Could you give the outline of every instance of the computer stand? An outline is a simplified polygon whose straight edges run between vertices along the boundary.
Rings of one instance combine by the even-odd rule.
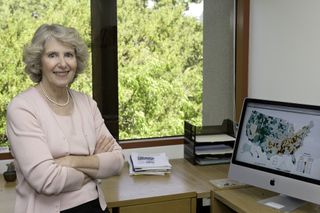
[[[258,201],[258,203],[277,209],[283,212],[290,212],[298,208],[307,202],[304,201],[296,198],[294,198],[286,195],[280,194],[276,196],[275,196],[265,199]]]

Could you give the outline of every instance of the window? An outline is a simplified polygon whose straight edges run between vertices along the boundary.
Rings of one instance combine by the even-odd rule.
[[[97,101],[107,125],[113,135],[119,139],[119,128],[121,128],[121,118],[119,118],[119,110],[125,113],[125,110],[119,109],[119,92],[121,89],[118,83],[122,74],[118,73],[119,64],[118,54],[119,48],[118,43],[120,39],[118,38],[117,34],[121,29],[117,21],[117,1],[113,0],[107,2],[103,1],[92,1],[92,17],[93,54],[93,77],[94,97]],[[247,35],[243,37],[243,33],[246,33],[247,25],[242,25],[237,28],[237,32],[241,32],[237,36],[237,40],[243,40],[239,43],[243,46],[237,46],[236,51],[236,68],[237,66],[236,79],[240,74],[244,80],[246,79],[245,73],[247,69],[246,64],[246,50],[245,51]],[[246,90],[245,81],[239,82],[237,80],[236,88],[237,98],[240,97],[240,102],[236,105],[241,107],[242,98],[246,96]],[[248,1],[237,1],[237,7],[243,10],[248,14]],[[244,17],[244,13],[237,13],[241,19],[237,19],[237,24],[241,21],[247,21],[248,16]],[[137,4],[142,4],[143,7],[147,1],[133,1]],[[135,41],[144,41],[145,37],[140,37]],[[132,95],[133,91],[128,91],[128,96]],[[131,1],[127,0],[128,1],[120,1],[126,4]],[[125,58],[126,54],[122,52],[121,56]],[[157,3],[166,2],[168,1],[155,1]],[[128,79],[130,85],[132,79]],[[143,117],[144,113],[141,113],[141,117]],[[129,9],[127,13],[131,13]],[[155,82],[157,85],[159,82]],[[137,54],[142,54],[138,52]]]
[[[202,92],[202,66],[203,26],[200,18],[203,10],[199,11],[198,17],[192,15],[189,11],[194,8],[202,9],[202,0],[198,4],[185,1],[168,1],[164,0],[158,1],[152,0],[146,1],[126,0],[117,2],[118,79],[119,103],[119,140],[183,135],[184,120],[188,120],[201,126]]]
[[[71,0],[64,3],[68,6],[60,4],[61,2],[52,3],[50,0],[32,0],[27,2],[16,0],[4,1],[0,6],[0,12],[2,16],[0,23],[0,65],[1,78],[0,79],[1,96],[0,101],[0,134],[4,134],[5,120],[5,109],[8,102],[17,94],[32,84],[29,80],[25,81],[25,76],[23,72],[23,66],[21,62],[21,48],[26,41],[30,39],[35,28],[44,22],[57,22],[65,24],[69,23],[73,26],[80,30],[87,43],[92,48],[92,88],[91,86],[91,69],[86,73],[89,74],[82,77],[88,82],[78,86],[74,85],[77,89],[90,88],[82,90],[87,93],[91,93],[93,87],[93,96],[97,101],[103,116],[110,131],[117,137],[119,129],[118,120],[118,77],[117,68],[118,64],[117,57],[117,37],[116,0],[92,0],[90,5],[88,1],[81,1]],[[236,77],[236,92],[236,119],[239,117],[243,98],[247,96],[248,45],[249,17],[249,0],[237,0],[236,47]],[[175,143],[175,139],[163,138],[160,143],[164,145]],[[157,139],[153,139],[145,146],[159,145]],[[90,25],[90,8],[91,12],[92,45],[90,41],[90,27],[85,27]],[[0,154],[0,159],[10,158],[10,156]],[[4,45],[4,41],[9,41],[10,47]],[[61,13],[68,13],[68,15],[61,15]],[[81,22],[77,19],[81,17]],[[6,71],[11,70],[11,74]]]

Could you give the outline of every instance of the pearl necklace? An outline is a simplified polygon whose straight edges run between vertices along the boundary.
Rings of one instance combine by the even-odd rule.
[[[39,83],[41,90],[47,99],[54,104],[60,107],[63,107],[69,104],[70,100],[70,95],[67,89],[66,88],[67,95],[67,99],[66,103],[61,104],[59,103],[58,103],[48,96],[48,95],[43,87],[41,82]]]

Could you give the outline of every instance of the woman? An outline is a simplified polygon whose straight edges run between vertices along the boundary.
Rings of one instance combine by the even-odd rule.
[[[12,100],[7,109],[7,134],[15,161],[17,174],[16,199],[15,212],[19,213],[88,212],[93,213],[108,212],[103,194],[96,180],[118,174],[122,169],[124,161],[121,148],[108,130],[94,100],[85,94],[72,90],[68,87],[84,69],[87,62],[88,52],[86,45],[75,29],[55,24],[50,25],[44,24],[38,28],[34,35],[30,45],[25,47],[24,54],[25,70],[36,85],[21,93]]]

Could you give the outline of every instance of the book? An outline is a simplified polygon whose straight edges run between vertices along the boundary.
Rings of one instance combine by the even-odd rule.
[[[147,154],[143,154],[135,152],[134,152],[132,153],[131,153],[129,161],[128,160],[129,166],[129,174],[132,175],[164,175],[171,172],[171,167],[172,167],[165,153]]]

